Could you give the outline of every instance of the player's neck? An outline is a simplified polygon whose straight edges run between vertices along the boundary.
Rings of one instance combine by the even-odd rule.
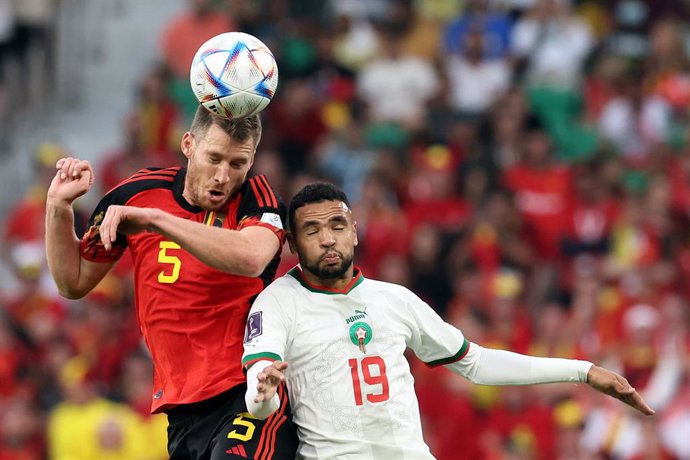
[[[325,279],[318,277],[309,271],[303,269],[301,270],[303,278],[311,285],[315,287],[323,287],[331,289],[342,290],[346,289],[351,282],[354,275],[354,266],[351,264],[349,268],[341,277],[329,279]]]

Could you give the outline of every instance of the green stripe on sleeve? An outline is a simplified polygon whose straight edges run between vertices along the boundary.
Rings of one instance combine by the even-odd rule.
[[[458,352],[454,355],[449,357],[436,360],[426,363],[425,364],[430,367],[435,367],[439,366],[453,363],[458,361],[465,357],[465,356],[469,350],[469,342],[465,337],[463,344]]]
[[[279,361],[283,360],[281,356],[277,354],[269,352],[262,352],[260,353],[252,354],[245,356],[242,360],[242,366],[246,366],[247,364],[255,362],[260,360]]]

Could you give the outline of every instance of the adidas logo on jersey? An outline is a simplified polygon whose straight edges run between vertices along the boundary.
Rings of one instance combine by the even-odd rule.
[[[248,458],[247,453],[243,445],[242,444],[235,446],[231,447],[231,449],[227,450],[226,451],[227,454],[230,454],[239,456],[243,458]]]

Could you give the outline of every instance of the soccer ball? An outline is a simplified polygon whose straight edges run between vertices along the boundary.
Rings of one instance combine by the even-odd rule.
[[[240,32],[230,32],[218,35],[205,42],[198,50],[191,65],[190,78],[191,87],[196,97],[203,106],[219,116],[234,119],[254,115],[266,108],[275,93],[278,82],[278,72],[275,58],[267,46],[254,36]]]

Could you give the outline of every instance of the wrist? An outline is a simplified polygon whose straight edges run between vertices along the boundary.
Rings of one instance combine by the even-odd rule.
[[[590,363],[590,365],[586,373],[586,376],[584,382],[585,383],[589,384],[591,381],[594,373],[597,372],[598,367],[595,365]]]
[[[67,209],[72,207],[73,200],[69,200],[64,198],[55,197],[48,195],[46,199],[46,207],[57,208]]]

